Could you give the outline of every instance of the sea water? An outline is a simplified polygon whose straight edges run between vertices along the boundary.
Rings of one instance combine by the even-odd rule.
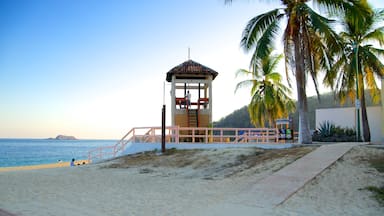
[[[99,147],[106,146],[111,146],[116,144],[117,140],[71,140],[37,139],[0,139],[0,167],[20,166],[33,165],[52,163],[56,163],[60,161],[70,161],[73,157],[77,160],[87,159],[89,150]]]
[[[73,157],[77,160],[88,159],[88,152],[99,147],[104,147],[116,145],[117,140],[65,140],[43,139],[0,139],[0,167],[22,166],[43,164],[56,163],[60,161],[70,161]],[[288,143],[284,144],[236,144],[208,143],[201,144],[193,143],[195,144],[182,143],[178,144],[172,143],[167,143],[165,148],[190,149],[207,149],[226,148],[249,147],[254,147],[266,149],[274,149],[291,148],[293,145]],[[161,147],[161,143],[129,143],[126,147],[119,155],[135,154],[139,152],[156,150],[160,151]]]

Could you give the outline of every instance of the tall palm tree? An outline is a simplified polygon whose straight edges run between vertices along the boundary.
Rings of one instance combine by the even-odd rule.
[[[271,126],[273,126],[276,119],[280,118],[287,117],[289,113],[293,112],[295,108],[295,105],[292,99],[290,98],[291,90],[282,83],[281,73],[280,75],[276,70],[278,63],[283,57],[282,53],[281,55],[270,55],[251,66],[251,71],[240,69],[237,73],[237,75],[245,75],[251,78],[240,82],[236,85],[236,91],[240,88],[251,86],[251,101],[248,107],[251,121],[254,125],[264,127],[266,121]]]
[[[384,56],[384,50],[380,48],[375,48],[373,44],[377,42],[380,46],[384,46],[384,26],[378,26],[384,19],[384,10],[375,10],[370,9],[368,3],[366,6],[370,12],[362,19],[356,18],[354,13],[346,13],[342,20],[344,29],[340,34],[345,48],[350,48],[349,52],[344,51],[339,54],[333,69],[325,76],[324,83],[335,89],[341,101],[345,101],[346,97],[350,97],[354,101],[358,97],[361,103],[361,108],[363,132],[364,141],[370,141],[370,131],[366,108],[365,93],[365,88],[369,89],[374,103],[378,102],[380,98],[380,91],[377,85],[376,80],[381,78],[384,74],[384,67],[379,58]],[[358,83],[358,92],[357,89],[356,78]]]
[[[266,50],[272,47],[275,39],[279,30],[279,24],[286,19],[286,25],[283,36],[284,48],[284,53],[287,73],[290,66],[296,80],[297,97],[298,101],[297,104],[299,116],[299,143],[311,143],[312,139],[309,126],[308,109],[306,91],[307,78],[311,77],[314,82],[317,93],[319,94],[317,86],[317,74],[320,69],[329,70],[332,60],[332,55],[331,51],[336,51],[342,48],[338,45],[337,35],[330,27],[332,21],[322,16],[310,8],[307,4],[311,0],[279,0],[284,8],[278,8],[257,16],[250,20],[244,30],[241,42],[241,46],[247,51],[254,50],[253,61],[260,59],[267,55]],[[312,0],[325,8],[331,13],[336,13],[347,9],[352,10],[356,10],[356,14],[360,13],[358,6],[359,2],[355,0]],[[225,2],[232,2],[232,0],[225,0]]]

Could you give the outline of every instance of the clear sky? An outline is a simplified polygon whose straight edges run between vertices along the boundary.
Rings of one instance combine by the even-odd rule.
[[[137,1],[116,0],[0,0],[0,138],[42,138],[53,137],[59,134],[73,135],[79,138],[104,138],[119,139],[133,126],[160,126],[163,95],[163,85],[167,71],[188,59],[188,46],[191,50],[191,59],[216,70],[219,74],[213,83],[213,119],[217,120],[248,103],[248,91],[240,91],[234,95],[236,69],[248,67],[249,57],[241,49],[239,45],[242,31],[248,20],[259,14],[277,7],[279,1],[235,1],[230,5],[225,5],[223,0],[143,0]],[[166,82],[166,104],[170,106],[170,85]],[[384,8],[384,2],[380,0],[370,1],[377,8]],[[170,112],[168,108],[168,124],[170,124]]]

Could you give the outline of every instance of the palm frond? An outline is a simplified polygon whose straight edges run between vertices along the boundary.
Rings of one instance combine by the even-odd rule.
[[[272,73],[276,70],[279,65],[280,61],[283,59],[284,55],[282,54],[278,55],[275,55],[271,57],[272,61],[270,61],[268,73]]]
[[[343,11],[349,6],[348,4],[350,0],[344,1],[346,0],[315,0],[313,1],[320,9],[324,10],[333,16],[338,15]]]
[[[235,90],[235,94],[239,89],[246,88],[253,85],[254,81],[255,80],[245,80],[240,82],[236,85]]]
[[[370,69],[376,77],[377,79],[381,79],[382,76],[384,76],[384,66],[382,62],[380,60],[371,50],[376,50],[374,49],[363,49],[362,52],[362,56],[363,54],[364,58],[361,58],[361,64],[365,67],[369,67]]]
[[[370,47],[370,52],[378,57],[384,57],[384,49],[374,48],[376,47]]]
[[[377,28],[372,31],[367,33],[364,37],[364,42],[367,43],[374,41],[377,42],[382,46],[384,45],[384,26],[382,27]]]
[[[244,69],[240,69],[236,71],[236,73],[235,77],[238,78],[240,76],[245,76],[247,77],[252,76],[252,72],[249,71]]]
[[[257,41],[256,46],[256,57],[262,59],[266,57],[274,47],[274,41],[276,36],[279,29],[279,22],[278,20],[274,20],[264,32],[261,36]]]
[[[277,85],[282,83],[280,83],[281,81],[281,74],[276,72],[274,72],[267,74],[265,77],[266,80],[269,80],[276,84]]]
[[[374,73],[371,67],[364,67],[365,76],[365,80],[367,84],[368,88],[373,89],[377,88],[376,82],[375,78]]]
[[[280,13],[278,8],[269,12],[260,15],[255,17],[249,21],[244,30],[242,35],[241,46],[242,47],[247,51],[251,50],[256,44],[259,39],[270,26],[270,25],[278,19]]]

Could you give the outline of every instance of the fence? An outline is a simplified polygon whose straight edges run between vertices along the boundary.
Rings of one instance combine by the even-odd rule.
[[[176,127],[166,127],[165,137],[167,143],[243,143],[277,143],[281,142],[278,129],[274,128],[204,128],[200,127],[196,128],[174,126]],[[117,156],[124,151],[128,143],[161,143],[161,127],[134,127],[126,135],[113,146],[100,147],[89,151],[88,160],[92,161],[109,158]]]

